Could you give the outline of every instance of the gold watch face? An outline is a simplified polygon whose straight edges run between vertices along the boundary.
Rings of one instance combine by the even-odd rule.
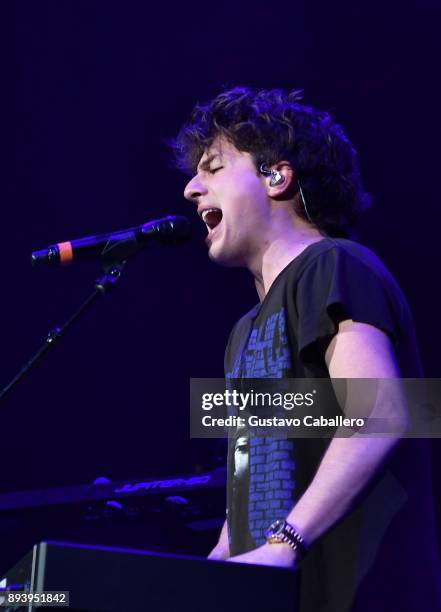
[[[278,520],[272,523],[265,533],[265,537],[268,542],[279,542],[283,536],[284,521]]]

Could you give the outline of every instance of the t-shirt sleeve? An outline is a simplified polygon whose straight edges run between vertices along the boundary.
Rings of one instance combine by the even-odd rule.
[[[296,303],[298,318],[298,345],[299,355],[305,362],[324,358],[326,349],[332,338],[338,332],[338,324],[342,321],[348,319],[373,325],[386,333],[396,347],[398,341],[397,302],[393,299],[392,290],[382,272],[367,264],[341,247],[335,247],[317,256],[305,269],[297,282]]]

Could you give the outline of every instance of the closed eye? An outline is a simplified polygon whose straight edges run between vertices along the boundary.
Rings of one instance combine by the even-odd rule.
[[[219,170],[223,168],[223,166],[220,166],[215,168],[211,168],[207,171],[211,174],[214,174]]]

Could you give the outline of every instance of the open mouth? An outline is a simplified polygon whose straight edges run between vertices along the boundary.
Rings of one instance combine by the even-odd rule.
[[[220,223],[222,219],[223,215],[221,210],[216,208],[210,208],[202,212],[201,217],[208,229],[210,231],[214,230]]]

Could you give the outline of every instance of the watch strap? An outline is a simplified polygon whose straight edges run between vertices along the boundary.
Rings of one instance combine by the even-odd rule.
[[[268,543],[288,543],[299,555],[302,558],[307,554],[308,547],[304,538],[294,526],[286,521],[276,521],[268,530],[266,538]]]

